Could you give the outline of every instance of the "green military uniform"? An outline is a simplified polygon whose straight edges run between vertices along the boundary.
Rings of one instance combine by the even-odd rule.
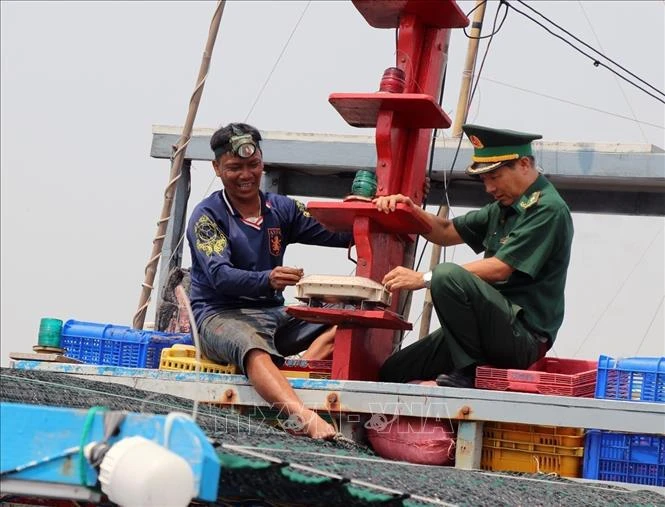
[[[542,356],[554,341],[563,319],[564,307],[564,290],[573,234],[573,227],[569,209],[554,187],[545,177],[539,174],[530,187],[511,206],[505,206],[498,201],[454,219],[453,224],[460,237],[477,253],[484,251],[484,258],[495,257],[514,268],[512,275],[503,282],[489,284],[456,264],[442,263],[434,269],[431,284],[432,300],[441,325],[440,329],[390,357],[383,366],[380,377],[383,381],[405,382],[417,379],[434,379],[438,374],[461,370],[472,365],[489,364],[505,368],[526,368]],[[464,129],[475,145],[474,162],[466,172],[475,175],[491,171],[512,160],[531,155],[530,141],[539,136],[466,125]],[[492,151],[492,143],[498,143],[496,150]]]

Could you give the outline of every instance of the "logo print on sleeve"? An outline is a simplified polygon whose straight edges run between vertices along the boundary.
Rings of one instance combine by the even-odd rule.
[[[294,199],[296,206],[302,215],[308,218],[312,216],[310,213],[307,209],[304,203]]]
[[[271,255],[275,256],[279,256],[281,254],[282,246],[282,237],[280,228],[268,228],[269,242],[269,248]]]
[[[202,215],[197,221],[195,225],[196,248],[203,253],[208,256],[215,254],[221,254],[227,246],[227,238],[223,232],[215,222],[206,215]]]

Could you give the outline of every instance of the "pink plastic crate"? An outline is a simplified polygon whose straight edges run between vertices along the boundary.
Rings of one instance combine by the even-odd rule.
[[[593,397],[595,392],[597,369],[597,362],[589,360],[571,359],[544,357],[526,370],[510,369],[503,369],[486,366],[476,368],[475,388],[506,391],[513,391],[553,395],[583,397]]]

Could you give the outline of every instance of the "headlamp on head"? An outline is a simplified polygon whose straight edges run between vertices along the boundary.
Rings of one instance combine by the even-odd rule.
[[[235,135],[229,139],[230,148],[230,152],[235,156],[242,158],[248,158],[254,155],[258,146],[255,143],[251,134],[247,133],[248,134]]]

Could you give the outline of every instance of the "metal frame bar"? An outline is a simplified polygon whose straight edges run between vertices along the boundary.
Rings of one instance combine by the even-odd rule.
[[[0,479],[0,491],[2,494],[31,495],[39,497],[55,498],[59,498],[71,500],[78,500],[96,503],[101,501],[102,494],[82,486],[75,486],[50,482],[31,481],[14,479]]]
[[[423,386],[414,384],[397,384],[373,382],[291,378],[289,381],[305,404],[311,408],[345,414],[384,414],[451,419],[463,421],[491,421],[540,425],[574,427],[638,433],[665,435],[665,404],[595,399],[482,390]],[[136,388],[195,400],[242,406],[269,406],[242,375],[206,374],[102,366],[44,363],[33,361],[14,361],[11,366],[17,369],[44,371],[74,374],[90,380],[121,384]]]

